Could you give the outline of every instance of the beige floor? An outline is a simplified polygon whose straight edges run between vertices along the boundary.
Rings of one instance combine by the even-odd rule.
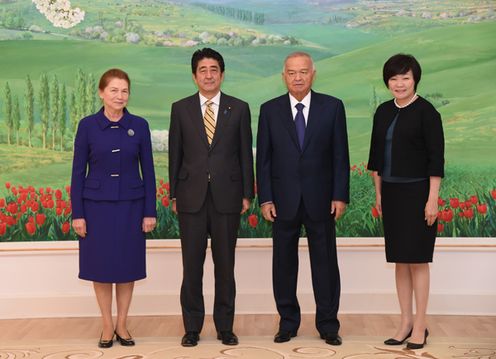
[[[99,318],[51,318],[49,319],[28,319],[0,320],[0,342],[24,340],[83,339],[98,338],[101,330]],[[495,338],[496,343],[496,316],[450,316],[432,315],[428,319],[431,336],[439,337],[476,338]],[[373,315],[348,314],[340,316],[341,326],[340,334],[345,338],[349,336],[372,337],[388,337],[394,334],[395,327],[399,321],[399,315]],[[143,338],[170,337],[180,337],[183,333],[182,321],[180,316],[142,316],[129,318],[129,329],[133,336]],[[277,315],[236,315],[234,329],[238,336],[272,336],[277,329]],[[314,326],[314,315],[303,315],[299,335],[312,337],[317,335]],[[214,337],[214,329],[211,316],[207,316],[202,334],[203,338]]]

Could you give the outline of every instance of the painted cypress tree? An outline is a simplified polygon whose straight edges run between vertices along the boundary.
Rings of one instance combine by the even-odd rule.
[[[95,79],[92,73],[91,73],[87,75],[86,92],[86,111],[85,116],[92,114],[96,111],[96,84]]]
[[[69,118],[71,126],[72,137],[74,142],[78,124],[80,119],[78,112],[78,105],[75,97],[75,93],[74,90],[71,94],[70,101]]]
[[[58,79],[56,75],[54,75],[51,85],[50,92],[50,123],[52,138],[52,149],[56,149],[56,136],[58,131],[59,125],[59,96],[60,98],[59,90],[59,86]]]
[[[4,94],[5,99],[4,112],[7,129],[7,143],[11,145],[11,136],[13,124],[12,111],[12,96],[9,84],[10,83],[6,82]]]
[[[16,143],[17,147],[20,144],[19,139],[19,132],[21,124],[21,118],[20,111],[19,100],[17,96],[14,97],[13,106],[12,117],[13,127],[16,138]]]
[[[49,87],[47,75],[44,73],[41,74],[40,81],[39,99],[40,115],[40,119],[42,130],[42,145],[43,149],[47,149],[46,141],[49,128]]]
[[[26,84],[25,103],[24,101],[26,116],[26,120],[27,124],[26,126],[28,134],[28,143],[29,147],[32,147],[32,141],[31,143],[33,128],[34,130],[34,91],[32,83],[29,74],[26,79]]]
[[[86,116],[86,77],[83,71],[79,68],[76,75],[76,82],[75,86],[76,92],[75,96],[76,102],[77,116],[78,120]]]
[[[67,114],[66,95],[67,97],[65,84],[62,84],[62,86],[60,90],[59,111],[59,123],[58,125],[60,137],[60,151],[64,151],[64,136],[66,132],[67,126]]]

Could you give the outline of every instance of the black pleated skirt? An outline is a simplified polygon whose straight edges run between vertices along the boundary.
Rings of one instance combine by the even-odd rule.
[[[400,183],[382,182],[382,205],[386,256],[387,262],[402,263],[423,263],[432,262],[434,248],[437,228],[437,220],[432,226],[428,226],[425,217],[424,209],[428,198],[429,190],[429,180],[410,183]]]

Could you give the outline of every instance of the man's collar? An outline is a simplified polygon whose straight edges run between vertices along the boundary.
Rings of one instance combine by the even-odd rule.
[[[204,96],[199,92],[200,104],[203,106],[204,103],[209,100],[215,104],[215,105],[219,106],[220,104],[221,91],[219,91],[215,96],[210,99]]]
[[[287,93],[289,94],[290,103],[292,108],[294,108],[296,104],[301,103],[308,109],[310,107],[311,99],[311,95],[312,91],[308,91],[310,92],[300,101],[298,101],[291,93]]]
[[[97,121],[101,129],[103,130],[111,126],[119,126],[127,130],[130,128],[131,124],[130,116],[128,111],[125,107],[123,110],[123,114],[122,118],[118,121],[117,122],[111,121],[105,116],[104,112],[104,108],[103,106],[97,114]]]

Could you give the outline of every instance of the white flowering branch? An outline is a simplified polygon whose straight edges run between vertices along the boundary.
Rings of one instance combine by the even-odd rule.
[[[72,8],[69,0],[31,0],[36,6],[37,10],[46,17],[46,19],[52,23],[54,27],[70,28],[76,25],[81,22],[84,18],[85,12],[79,8]]]

